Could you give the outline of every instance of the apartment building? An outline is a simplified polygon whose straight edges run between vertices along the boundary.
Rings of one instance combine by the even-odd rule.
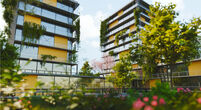
[[[21,71],[28,76],[24,77],[29,88],[34,88],[36,83],[39,79],[45,83],[49,79],[54,79],[60,80],[57,76],[62,76],[76,74],[77,72],[77,63],[71,60],[73,54],[77,51],[76,46],[77,45],[73,25],[74,20],[80,16],[75,13],[76,8],[79,6],[78,2],[71,0],[39,0],[30,4],[26,3],[23,0],[18,2],[15,19],[12,24],[12,28],[11,30],[12,36],[8,41],[13,44],[19,48],[20,57],[19,59],[19,63],[21,67]],[[23,31],[25,22],[35,23],[45,27],[45,33],[40,38],[37,42],[31,42],[23,41]],[[44,59],[42,59],[42,55],[47,55],[54,56],[54,59],[46,59],[45,61],[45,65],[42,66],[41,63]],[[27,63],[30,59],[31,61]]]
[[[135,23],[134,14],[134,9],[139,8],[142,10],[142,11],[139,18],[140,22],[139,27],[142,28],[146,25],[145,24],[149,25],[150,17],[147,15],[146,10],[149,10],[149,4],[142,0],[132,0],[132,1],[122,8],[107,18],[105,21],[107,21],[107,31],[106,36],[107,40],[101,44],[101,48],[104,55],[104,57],[108,57],[111,53],[116,54],[113,57],[115,63],[119,61],[119,59],[125,55],[128,51],[129,47],[133,44],[136,45],[134,44],[143,43],[139,40],[138,42],[131,42],[132,38],[128,37],[130,32],[131,33],[136,33],[136,28],[134,24]],[[201,59],[199,58],[194,60],[193,60],[190,66],[186,66],[181,62],[178,63],[174,68],[173,74],[175,87],[176,86],[195,86],[197,87],[201,85],[201,68],[200,70],[201,64]],[[160,71],[152,76],[153,77],[149,79],[149,83],[144,85],[142,79],[143,76],[141,68],[136,64],[133,64],[133,69],[134,71],[138,71],[139,75],[140,76],[133,81],[133,86],[137,88],[144,87],[153,87],[157,81],[161,81]],[[120,37],[119,43],[118,46],[115,40],[115,35],[121,31],[124,31],[122,30],[127,30],[125,34]],[[112,72],[112,68],[105,68],[105,72],[102,74],[109,74]],[[165,65],[162,65],[158,66],[158,70],[160,70],[160,68],[164,68]],[[124,40],[120,40],[124,38],[126,39]],[[186,82],[187,83],[182,83],[182,82]]]

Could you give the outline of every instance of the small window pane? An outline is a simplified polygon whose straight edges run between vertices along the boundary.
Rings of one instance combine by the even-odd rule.
[[[54,46],[54,37],[45,35],[41,36],[41,37],[39,41],[39,44],[44,45],[50,46]]]
[[[38,62],[32,61],[30,63],[26,63],[29,61],[28,60],[20,60],[20,64],[21,68],[23,71],[24,72],[36,72],[36,68],[37,66],[36,67],[37,63]]]
[[[68,21],[67,17],[64,16],[59,14],[56,14],[56,20],[61,22],[68,23],[67,21]]]
[[[22,46],[21,57],[24,58],[28,58],[37,59],[38,55],[38,48],[36,47],[26,46]]]
[[[41,25],[45,27],[46,29],[46,31],[54,33],[55,27],[53,24],[45,23],[47,22],[41,22]]]
[[[22,30],[18,29],[16,29],[15,38],[15,40],[17,40],[21,41],[22,39]]]
[[[19,9],[24,10],[25,6],[24,2],[20,1],[19,4]]]
[[[58,26],[56,26],[55,34],[56,32],[56,34],[60,34],[66,36],[67,36],[67,28],[62,27]]]
[[[17,24],[22,25],[23,25],[24,21],[24,16],[18,15],[17,20]]]
[[[52,19],[55,19],[56,14],[53,12],[43,9],[42,12],[42,16]]]

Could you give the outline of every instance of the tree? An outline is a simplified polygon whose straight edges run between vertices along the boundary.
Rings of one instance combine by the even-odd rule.
[[[120,58],[120,61],[116,63],[117,64],[113,67],[114,73],[110,76],[106,78],[111,82],[113,82],[114,85],[120,88],[124,87],[127,88],[132,86],[132,82],[136,76],[136,72],[133,71],[132,63],[130,59],[129,58],[129,54],[125,55],[124,57]]]
[[[17,62],[17,58],[19,57],[19,53],[17,51],[18,48],[12,45],[11,45],[7,42],[6,35],[2,32],[0,35],[0,79],[1,79],[0,81],[1,87],[10,86],[12,86],[12,84],[17,83],[21,81],[23,75],[21,75],[21,72],[19,70],[20,68]]]
[[[107,54],[103,54],[103,56],[101,60],[100,61],[94,60],[92,60],[91,65],[92,63],[93,71],[94,69],[97,74],[97,72],[101,73],[110,72],[109,70],[110,70],[114,67],[115,63],[113,56],[111,56]]]
[[[88,61],[86,61],[83,65],[79,73],[79,75],[84,76],[94,76],[94,74],[92,72],[92,67],[90,66]],[[93,78],[82,78],[78,80],[78,83],[83,86],[86,86],[93,81]]]
[[[148,13],[151,18],[150,23],[149,25],[145,25],[145,29],[141,29],[134,37],[135,38],[139,38],[142,42],[142,44],[137,45],[133,45],[131,49],[131,55],[132,61],[137,61],[138,65],[142,67],[143,73],[148,74],[152,74],[156,72],[157,66],[160,63],[168,66],[166,67],[171,71],[167,72],[167,76],[166,76],[168,80],[170,79],[171,86],[173,86],[172,83],[172,74],[173,66],[178,62],[182,60],[184,64],[189,65],[191,60],[197,57],[199,54],[200,43],[198,37],[201,21],[199,18],[194,18],[188,23],[183,23],[174,20],[177,18],[178,14],[175,10],[176,5],[172,4],[168,6],[163,6],[159,3],[155,3],[155,6],[150,6],[150,10]]]
[[[88,61],[86,61],[83,65],[81,69],[81,72],[78,74],[85,76],[93,76],[92,69],[92,67],[90,66]]]

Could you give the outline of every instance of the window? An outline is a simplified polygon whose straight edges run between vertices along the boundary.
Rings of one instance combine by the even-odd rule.
[[[41,24],[42,25],[46,28],[46,31],[54,33],[55,31],[55,26],[53,24],[47,23],[42,21]]]
[[[52,19],[55,19],[56,14],[53,12],[43,9],[42,12],[42,16]]]
[[[57,8],[64,10],[64,11],[68,11],[69,13],[69,9],[68,6],[65,5],[58,2],[57,3]]]
[[[36,72],[37,62],[35,61],[29,61],[31,62],[27,64],[28,60],[20,60],[20,64],[21,68],[23,71],[24,72]]]
[[[24,2],[21,2],[20,0],[19,5],[19,9],[24,10],[25,6]]]
[[[69,24],[71,24],[72,26],[73,20],[72,18],[71,18],[69,18]]]
[[[22,25],[23,25],[24,21],[24,16],[20,15],[18,15],[17,18],[17,24]]]
[[[39,41],[39,44],[44,45],[50,46],[54,46],[54,37],[45,35],[41,36],[41,37]]]
[[[22,30],[18,29],[16,29],[15,38],[15,40],[17,40],[21,41],[22,39]]]
[[[72,50],[72,42],[68,40],[68,49],[71,50]]]
[[[68,23],[67,20],[68,22],[68,18],[62,15],[58,14],[56,14],[56,20],[61,22]]]
[[[55,34],[56,32],[56,34],[60,34],[65,36],[69,35],[67,33],[67,28],[62,27],[60,26],[56,26]]]
[[[25,46],[20,47],[22,48],[21,51],[21,56],[19,57],[24,58],[28,58],[37,59],[38,53],[38,48],[37,47]]]
[[[54,74],[65,74],[66,72],[66,65],[58,64],[53,64],[53,68]]]
[[[52,63],[45,63],[44,67],[43,65],[42,67],[39,61],[38,64],[38,69],[37,67],[38,73],[47,74],[51,74],[52,72],[53,67],[52,69]]]
[[[73,13],[73,8],[71,7],[69,7],[69,12]]]

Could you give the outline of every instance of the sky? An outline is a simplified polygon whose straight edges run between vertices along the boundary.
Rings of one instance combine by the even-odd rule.
[[[130,2],[132,0],[76,0],[78,1],[80,5],[76,12],[80,14],[81,28],[81,37],[80,41],[81,41],[78,54],[78,61],[79,67],[80,69],[82,65],[85,61],[100,60],[102,55],[101,50],[99,44],[99,38],[100,22],[111,15]],[[201,10],[200,3],[201,5],[201,0],[143,0],[146,2],[150,4],[154,4],[155,1],[160,2],[163,4],[167,4],[171,2],[175,3],[177,6],[176,10],[180,13],[178,19],[184,22],[189,20],[194,17],[200,17],[201,15]],[[3,30],[5,23],[2,17],[3,8],[0,5],[0,30]]]

